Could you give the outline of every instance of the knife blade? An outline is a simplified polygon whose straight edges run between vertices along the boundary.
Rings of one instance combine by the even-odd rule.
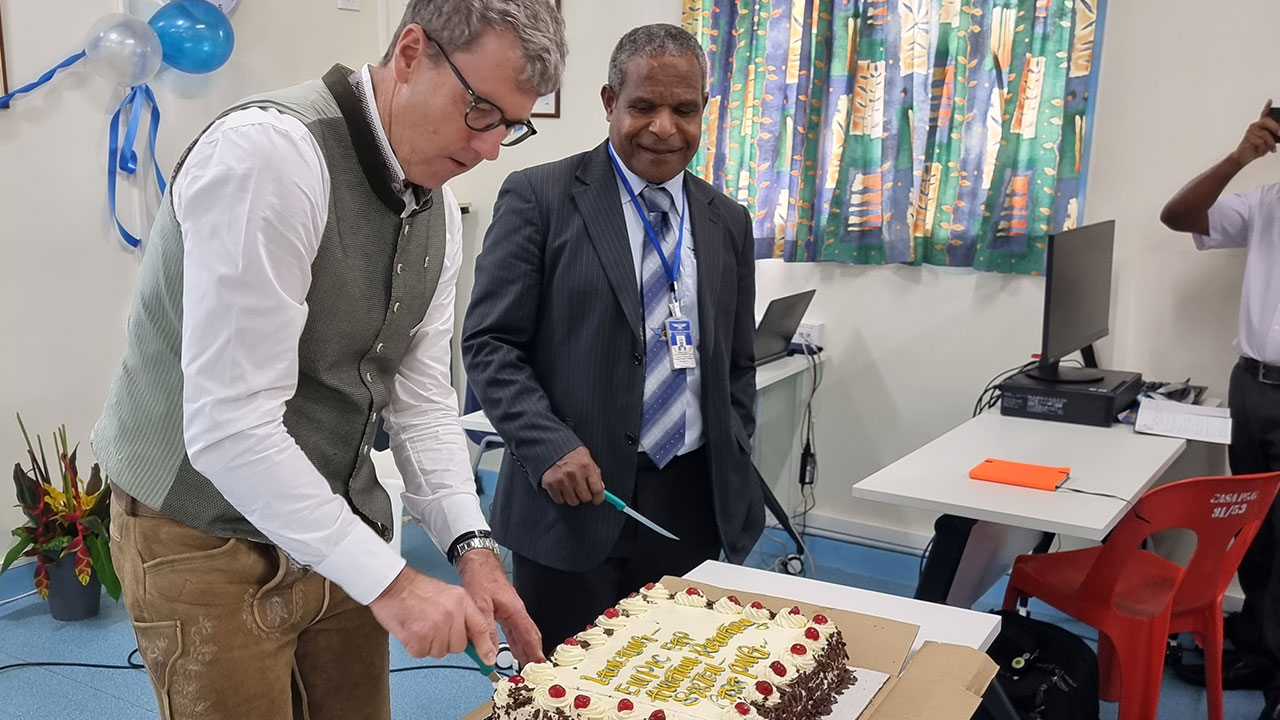
[[[618,497],[606,490],[605,493],[605,499],[610,505],[635,519],[644,525],[658,533],[670,539],[678,541],[678,537],[661,527],[630,507]]]

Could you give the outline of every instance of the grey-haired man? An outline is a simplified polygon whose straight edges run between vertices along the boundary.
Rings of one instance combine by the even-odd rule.
[[[164,718],[390,718],[388,631],[417,657],[461,652],[470,641],[483,659],[494,659],[499,621],[520,660],[539,659],[540,638],[497,558],[475,494],[448,369],[456,282],[461,262],[460,212],[445,182],[534,133],[528,118],[536,97],[558,87],[566,51],[561,19],[551,0],[411,0],[396,38],[381,64],[352,70],[336,65],[323,79],[245,100],[214,119],[179,160],[170,193],[151,232],[130,321],[126,353],[92,440],[96,454],[118,487],[111,539],[130,617]],[[458,566],[463,588],[436,581],[411,569],[387,544],[397,519],[368,455],[380,419],[384,418],[406,487],[403,504]]]

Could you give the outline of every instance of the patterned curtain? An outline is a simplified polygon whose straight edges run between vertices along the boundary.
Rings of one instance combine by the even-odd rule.
[[[1082,197],[1086,114],[1095,86],[1094,34],[1105,0],[687,0],[683,23],[707,48],[711,77],[702,148],[690,169],[745,204],[754,213],[757,257],[870,264],[898,263],[968,266],[983,270],[1031,274],[1042,271],[1047,234],[1077,225]]]

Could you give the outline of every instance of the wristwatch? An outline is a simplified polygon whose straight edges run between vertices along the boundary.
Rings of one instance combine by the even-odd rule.
[[[448,560],[455,566],[465,554],[473,550],[482,549],[489,550],[498,556],[500,547],[492,537],[492,533],[486,530],[481,530],[464,533],[454,540],[447,553]]]

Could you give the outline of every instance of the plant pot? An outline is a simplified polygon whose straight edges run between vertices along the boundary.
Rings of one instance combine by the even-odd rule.
[[[49,579],[49,591],[48,602],[52,618],[61,621],[78,621],[98,615],[101,591],[101,585],[96,572],[92,573],[88,585],[82,585],[75,574],[75,559],[73,555],[67,555],[47,564]]]

